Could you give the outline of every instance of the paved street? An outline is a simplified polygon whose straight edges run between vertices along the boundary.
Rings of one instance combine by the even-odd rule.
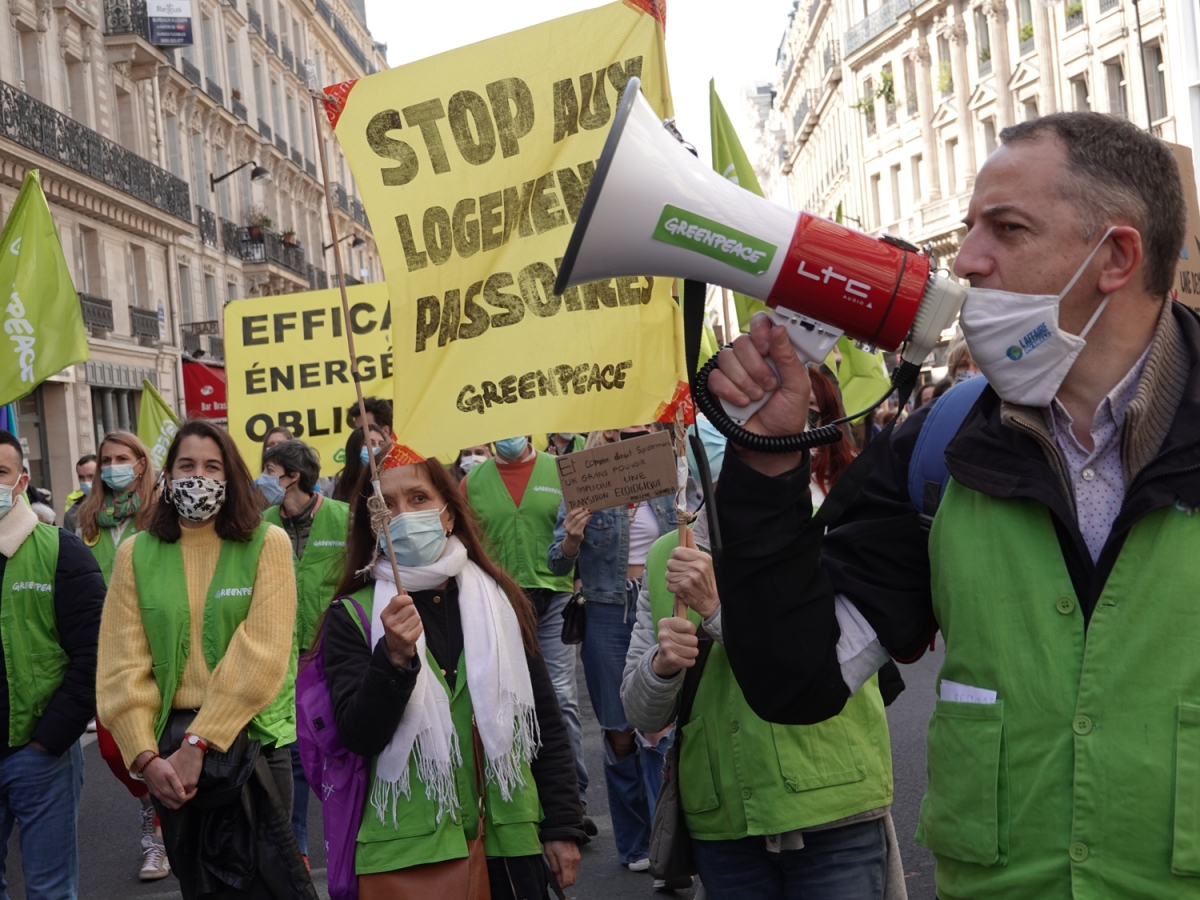
[[[137,804],[110,774],[93,741],[85,749],[85,777],[80,835],[82,900],[160,900],[180,897],[174,878],[155,883],[140,883],[136,877],[139,863]],[[924,736],[934,697],[934,680],[942,655],[940,649],[915,665],[900,668],[909,687],[889,710],[896,786],[894,817],[903,852],[910,900],[933,900],[933,858],[912,840],[925,781]],[[602,780],[599,731],[588,703],[580,669],[580,690],[583,702],[587,763],[594,782],[589,798],[590,812],[601,827],[601,835],[584,849],[580,881],[567,894],[575,900],[617,900],[652,897],[650,875],[630,873],[616,861]],[[310,805],[310,844],[313,872],[324,899],[324,855],[321,849],[320,806],[315,800]],[[24,900],[16,834],[10,845],[10,900]],[[676,896],[691,897],[691,890]]]

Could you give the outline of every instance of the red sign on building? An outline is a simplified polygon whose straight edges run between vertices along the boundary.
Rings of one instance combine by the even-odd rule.
[[[188,418],[227,419],[226,380],[224,369],[210,367],[198,362],[184,361],[183,366],[183,375],[186,410]]]

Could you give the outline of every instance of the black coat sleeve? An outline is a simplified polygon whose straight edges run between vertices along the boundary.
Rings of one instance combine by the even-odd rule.
[[[582,809],[572,747],[555,691],[543,658],[540,654],[527,656],[542,747],[530,765],[544,814],[540,829],[540,838],[543,842],[559,840],[572,840],[582,843],[587,840],[582,824]]]
[[[930,598],[927,538],[907,497],[907,467],[924,416],[919,411],[892,434],[858,498],[849,506],[838,525],[825,537],[813,528],[808,463],[782,476],[768,477],[750,468],[734,453],[728,453],[717,488],[716,504],[726,547],[718,570],[725,647],[737,680],[752,709],[765,720],[788,724],[811,724],[839,714],[849,696],[835,652],[840,633],[834,609],[834,595],[843,593],[859,608],[889,651],[906,662],[917,658],[935,629]]]
[[[103,576],[92,554],[77,536],[59,528],[59,554],[55,577],[55,615],[60,645],[70,659],[62,683],[33,729],[30,739],[41,744],[53,755],[60,756],[82,735],[96,709],[95,686],[99,627],[104,601],[107,591]]]
[[[353,618],[356,614],[348,609],[342,601],[334,601],[326,617],[323,651],[326,673],[335,714],[335,722],[339,738],[350,751],[366,757],[373,757],[382,751],[394,735],[415,684],[421,661],[414,657],[410,668],[394,667],[389,658],[382,638],[373,649],[366,643]]]

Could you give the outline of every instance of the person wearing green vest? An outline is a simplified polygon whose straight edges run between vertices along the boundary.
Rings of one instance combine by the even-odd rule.
[[[312,645],[320,621],[333,598],[342,573],[348,527],[348,505],[314,492],[320,470],[320,459],[313,448],[301,441],[293,439],[272,446],[263,455],[264,474],[255,482],[271,505],[264,513],[264,520],[283,529],[290,539],[294,555],[297,590],[296,642],[302,655]],[[309,785],[304,775],[297,747],[294,743],[290,746],[294,787],[291,827],[301,851],[307,861],[307,820]]]
[[[89,494],[94,482],[98,465],[96,454],[85,454],[79,458],[75,466],[79,488],[68,495],[65,503],[63,527],[73,533],[77,533],[78,523],[78,513],[83,501]]]
[[[95,711],[96,646],[106,587],[95,560],[73,533],[40,523],[24,497],[29,475],[23,470],[23,450],[16,436],[0,429],[0,699],[4,703],[0,715],[0,872],[4,871],[13,825],[18,826],[25,895],[30,900],[73,900],[78,896],[79,874],[77,824],[83,777],[83,759],[79,741]]]
[[[348,602],[334,601],[323,624],[322,651],[338,736],[347,749],[370,759],[369,780],[357,838],[355,861],[361,900],[399,896],[390,885],[409,867],[465,858],[478,833],[477,763],[483,779],[484,843],[492,900],[548,898],[544,854],[560,887],[573,885],[584,833],[570,743],[537,642],[535,614],[516,582],[486,555],[471,509],[443,465],[435,459],[407,466],[398,452],[389,452],[381,461],[381,489],[393,518],[385,530],[374,531],[364,491],[353,506],[346,568],[337,594],[353,597],[370,618],[369,634]],[[398,587],[385,547],[390,540],[404,589]],[[476,761],[477,746],[486,758]]]
[[[546,452],[556,456],[561,456],[584,449],[587,435],[578,433],[550,433],[548,446]]]
[[[576,670],[576,646],[562,642],[563,611],[572,597],[573,574],[552,574],[547,565],[547,550],[552,542],[562,495],[553,455],[537,452],[525,436],[496,442],[497,455],[472,468],[460,484],[484,535],[489,553],[500,568],[512,576],[528,597],[538,617],[538,641],[570,736],[584,812],[584,827],[590,837],[599,832],[587,810],[588,772],[584,761]]]
[[[1200,896],[1200,618],[1196,613],[1196,551],[1200,539],[1200,315],[1172,299],[1181,247],[1189,243],[1183,182],[1171,148],[1124,118],[1078,112],[1048,115],[1009,127],[977,176],[954,272],[971,283],[960,319],[967,346],[987,383],[949,438],[939,417],[953,392],[879,437],[859,458],[876,460],[860,492],[826,533],[811,524],[807,461],[798,454],[759,454],[731,445],[715,500],[726,548],[718,568],[726,653],[750,708],[769,722],[812,723],[839,713],[885,658],[917,659],[940,629],[945,650],[927,742],[928,783],[916,838],[934,853],[939,900],[1100,900],[1132,897],[1178,900]],[[737,405],[778,387],[745,427],[770,438],[803,429],[809,394],[805,370],[784,334],[761,317],[708,382],[717,395]]]
[[[161,820],[167,853],[185,898],[191,899],[213,878],[205,847],[213,846],[205,803],[192,804],[207,752],[227,753],[243,734],[258,744],[280,802],[270,799],[269,789],[259,785],[255,815],[275,820],[284,830],[291,814],[292,774],[288,745],[295,741],[296,583],[290,544],[284,531],[263,521],[249,472],[227,432],[206,420],[191,420],[182,424],[167,453],[164,486],[147,529],[119,546],[101,628],[97,682],[101,718],[119,745],[125,765],[148,784]],[[288,831],[274,853],[298,880],[307,879],[299,850]],[[267,873],[259,867],[252,870],[250,896],[255,896]],[[230,859],[225,862],[235,872],[242,861]]]
[[[75,530],[93,554],[107,583],[110,579],[118,547],[147,526],[151,515],[155,484],[155,475],[147,450],[139,438],[131,432],[118,431],[106,433],[99,448],[100,478],[77,509]],[[102,722],[96,722],[96,733],[101,756],[114,774],[140,803],[140,843],[142,862],[139,877],[143,881],[157,880],[168,876],[170,871],[161,832],[146,785],[130,778],[116,743]]]

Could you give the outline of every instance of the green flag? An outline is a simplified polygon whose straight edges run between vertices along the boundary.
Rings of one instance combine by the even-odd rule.
[[[725,178],[762,197],[763,193],[751,164],[715,89],[715,80],[710,80],[710,123],[713,169]],[[750,317],[757,311],[771,311],[767,304],[734,291],[733,295],[740,331],[748,331]]]
[[[844,408],[847,415],[851,415],[873,404],[891,388],[891,381],[887,373],[882,352],[870,352],[858,348],[850,338],[843,336],[837,341],[837,347],[841,354],[841,362],[837,363],[832,352],[825,363],[837,374]]]
[[[148,449],[151,462],[155,469],[161,469],[165,463],[170,444],[178,430],[179,420],[169,406],[149,381],[144,379],[142,395],[138,419],[138,437]]]
[[[0,348],[0,406],[30,394],[38,384],[66,368],[90,358],[80,303],[71,279],[54,222],[35,169],[28,173],[0,236],[0,285],[5,286],[3,334]]]

